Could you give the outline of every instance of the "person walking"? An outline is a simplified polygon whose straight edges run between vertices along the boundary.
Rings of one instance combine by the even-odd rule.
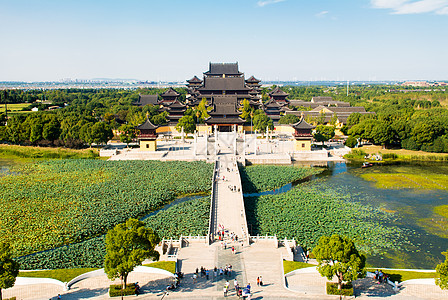
[[[260,277],[257,277],[257,286],[260,286]]]
[[[225,285],[223,288],[224,297],[227,297],[228,289]]]

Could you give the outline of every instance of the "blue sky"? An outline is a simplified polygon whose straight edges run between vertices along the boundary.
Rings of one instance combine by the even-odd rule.
[[[263,80],[404,80],[412,79],[448,80],[448,0],[221,0],[217,1],[193,0],[19,0],[0,0],[0,80],[46,81],[67,78],[129,78],[145,80],[186,80],[207,70],[209,62],[239,62],[240,68],[247,76],[254,75]]]

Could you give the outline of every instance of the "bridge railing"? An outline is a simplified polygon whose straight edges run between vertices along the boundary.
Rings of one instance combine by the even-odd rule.
[[[209,245],[213,243],[215,229],[216,207],[216,203],[215,194],[216,186],[218,161],[216,160],[214,163],[214,167],[212,180],[211,201],[210,205],[209,226],[208,233],[206,241]]]
[[[239,192],[238,194],[240,198],[242,210],[241,211],[241,216],[243,220],[243,225],[242,230],[243,234],[243,238],[246,242],[248,245],[250,242],[250,237],[248,229],[247,220],[246,215],[244,202],[243,191],[240,173],[239,171],[238,164],[236,157],[235,158],[235,166],[238,177],[238,183],[239,187],[238,188]]]

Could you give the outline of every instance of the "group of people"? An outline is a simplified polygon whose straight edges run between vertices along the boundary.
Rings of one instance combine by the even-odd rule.
[[[378,284],[385,282],[383,283],[387,283],[388,277],[388,275],[384,273],[380,270],[376,270],[374,274],[375,274],[375,281],[376,279]]]
[[[234,279],[234,283],[233,281],[235,293],[239,298],[241,297],[244,299],[250,299],[251,293],[251,286],[249,282],[246,287],[241,287],[238,282],[237,279]],[[223,288],[224,297],[227,297],[230,288],[230,284],[228,280],[227,280]]]
[[[240,192],[240,188],[235,185],[228,185],[229,190],[233,192]]]

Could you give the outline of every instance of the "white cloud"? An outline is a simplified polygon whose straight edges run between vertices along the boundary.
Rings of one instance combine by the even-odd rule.
[[[391,9],[393,14],[412,14],[429,13],[433,13],[443,15],[448,15],[448,0],[371,0],[371,4],[374,8],[387,9]]]
[[[263,7],[267,5],[273,4],[285,1],[287,0],[264,0],[262,1],[258,1],[257,4],[258,6]]]
[[[319,17],[323,17],[329,13],[328,11],[322,11],[318,13],[314,16]]]

